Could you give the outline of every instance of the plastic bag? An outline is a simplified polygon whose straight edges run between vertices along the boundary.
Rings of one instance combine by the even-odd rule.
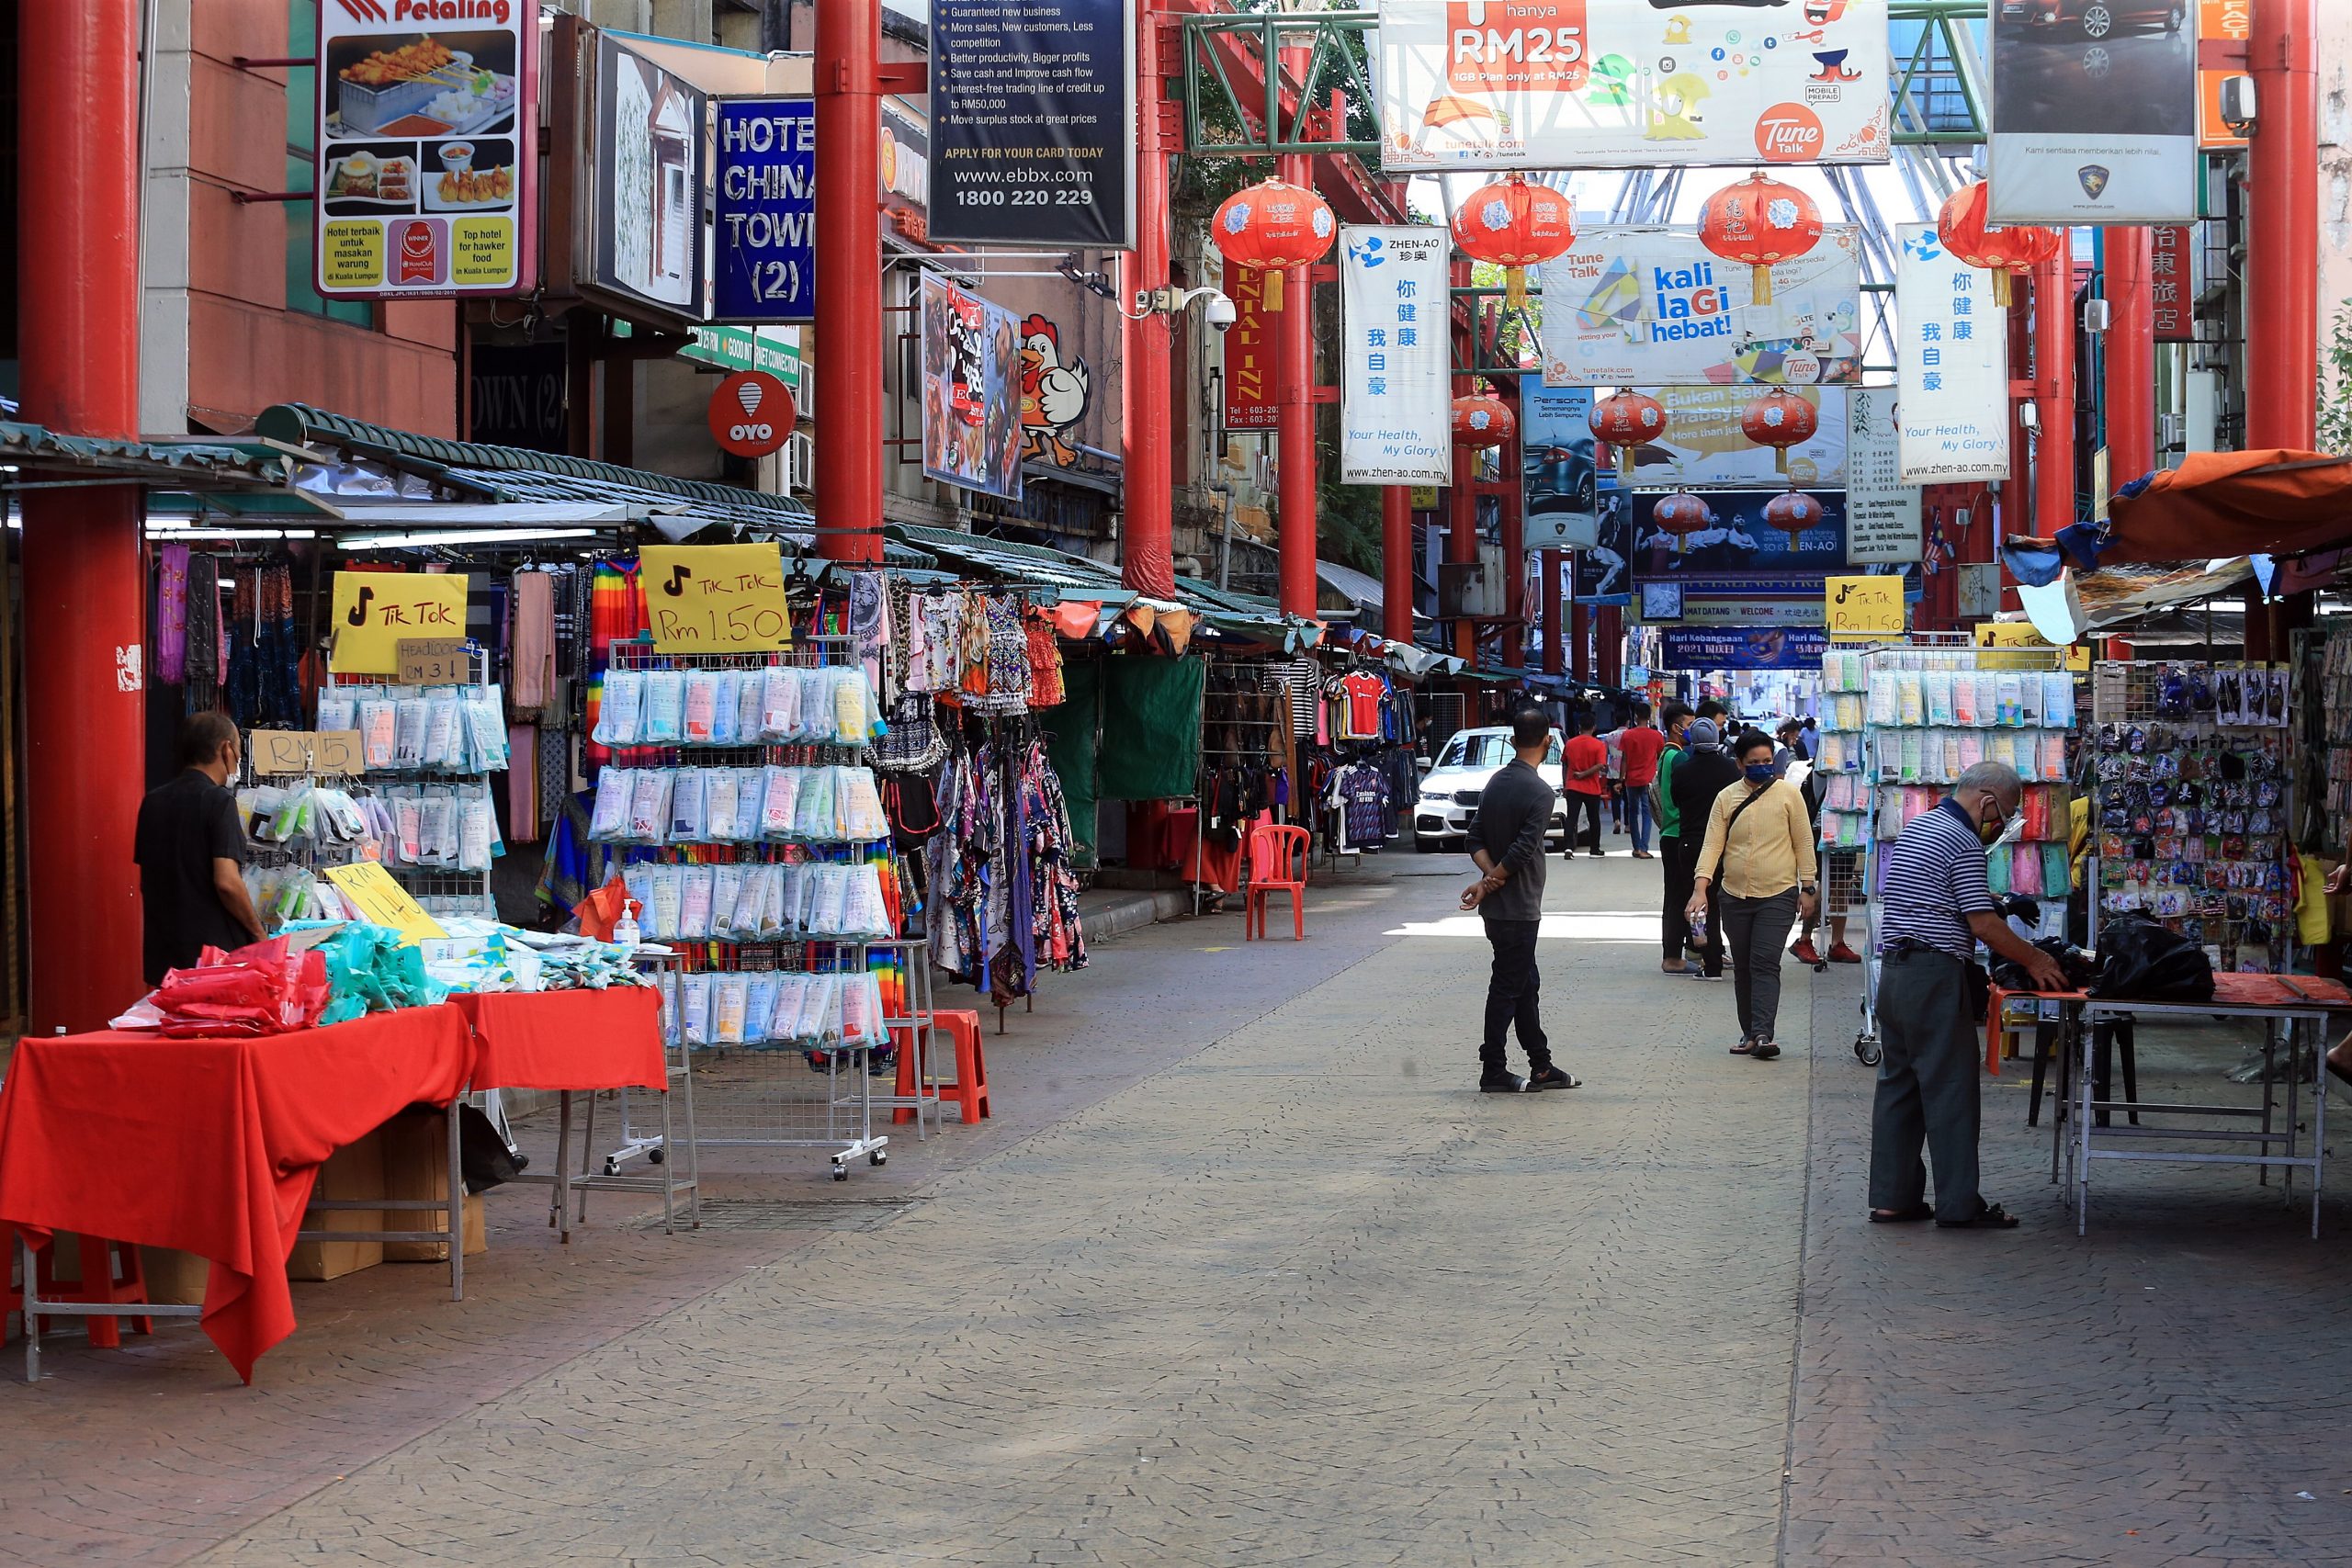
[[[674,670],[645,671],[645,689],[639,733],[640,743],[650,745],[677,745],[684,739],[685,689],[685,672]]]
[[[2202,947],[2136,911],[2109,914],[2100,926],[2098,945],[2099,971],[2092,993],[2098,997],[2158,1001],[2209,1001],[2215,993],[2211,962]]]
[[[591,818],[590,839],[600,841],[617,841],[628,837],[636,775],[635,770],[608,765],[600,769]]]
[[[612,747],[627,747],[638,744],[646,684],[644,671],[608,670],[605,674],[597,722],[591,737],[598,744]]]
[[[719,672],[707,670],[695,670],[686,673],[684,700],[683,740],[687,744],[705,745],[714,743]]]

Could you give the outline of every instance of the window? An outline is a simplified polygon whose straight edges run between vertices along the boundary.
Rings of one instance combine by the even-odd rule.
[[[287,308],[372,330],[376,320],[374,306],[368,301],[327,300],[314,288],[314,203],[283,202],[286,254],[285,288]],[[288,72],[287,107],[287,190],[309,189],[314,182],[315,84],[313,68],[295,67]],[[316,0],[288,0],[288,58],[313,55],[316,48]]]

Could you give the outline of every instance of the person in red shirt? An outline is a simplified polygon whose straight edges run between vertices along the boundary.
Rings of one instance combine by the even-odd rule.
[[[1652,723],[1647,707],[1637,709],[1634,722],[1621,733],[1619,746],[1624,788],[1624,810],[1634,859],[1651,859],[1649,841],[1651,826],[1650,788],[1656,778],[1667,738]]]
[[[1581,711],[1574,720],[1576,734],[1565,745],[1562,773],[1566,810],[1564,859],[1575,859],[1580,815],[1587,825],[1584,834],[1590,856],[1600,858],[1601,810],[1608,763],[1608,747],[1597,735],[1590,709]]]

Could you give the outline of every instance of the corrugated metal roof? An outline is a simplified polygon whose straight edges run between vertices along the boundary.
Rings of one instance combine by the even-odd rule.
[[[153,441],[73,434],[33,423],[0,421],[0,455],[25,466],[51,466],[101,469],[132,478],[166,479],[182,485],[208,479],[239,483],[282,484],[289,478],[294,465],[290,457],[266,447],[210,440]]]

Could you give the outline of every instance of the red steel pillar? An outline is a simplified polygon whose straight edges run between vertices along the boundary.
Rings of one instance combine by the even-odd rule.
[[[1499,536],[1505,580],[1504,616],[1509,624],[1510,649],[1516,657],[1511,662],[1524,665],[1526,619],[1523,514],[1523,488],[1520,479],[1522,457],[1521,439],[1517,423],[1499,449],[1502,487],[1499,496]]]
[[[2075,448],[2074,409],[2075,380],[2072,294],[2073,264],[2068,248],[2062,244],[2060,254],[2034,268],[2032,297],[2034,383],[2040,423],[2033,486],[2032,532],[2046,537],[2074,522]]]
[[[1314,401],[1313,267],[1298,267],[1286,271],[1283,315],[1277,332],[1277,400],[1279,604],[1285,613],[1312,618],[1317,604],[1317,481]],[[1309,190],[1314,184],[1311,158],[1294,152],[1277,158],[1278,178]],[[1281,50],[1281,70],[1296,82],[1305,80],[1312,52],[1304,47]]]
[[[1451,564],[1475,563],[1478,558],[1476,524],[1476,510],[1475,479],[1476,455],[1474,449],[1457,443],[1453,447],[1454,469],[1453,481],[1448,491],[1449,514],[1445,558]],[[1475,665],[1476,649],[1476,623],[1467,615],[1455,616],[1453,622],[1453,654]]]
[[[1571,639],[1570,655],[1571,672],[1579,681],[1590,680],[1591,676],[1591,654],[1589,633],[1593,617],[1591,607],[1582,604],[1573,604],[1569,612],[1568,626]]]
[[[1386,486],[1382,491],[1383,514],[1383,637],[1409,644],[1413,639],[1414,585],[1411,490],[1405,486]]]
[[[1124,326],[1123,518],[1122,580],[1126,588],[1165,601],[1173,595],[1170,367],[1172,324],[1167,316],[1153,312],[1127,319]],[[1136,241],[1123,309],[1133,310],[1136,291],[1160,289],[1170,284],[1169,206],[1165,96],[1156,0],[1135,0],[1138,44]]]
[[[1542,627],[1542,669],[1546,674],[1559,675],[1564,671],[1561,573],[1565,557],[1563,551],[1548,549],[1541,552],[1542,569],[1541,607]]]
[[[22,543],[26,647],[42,654],[25,663],[28,809],[40,829],[28,836],[28,887],[40,918],[28,922],[30,1032],[95,1029],[143,991],[140,905],[132,857],[134,823],[146,776],[143,748],[144,604],[140,492],[130,485],[24,492]],[[21,417],[69,434],[122,438],[138,434],[138,79],[141,9],[134,0],[21,6],[18,58],[41,62],[42,90],[24,95],[18,129],[20,258],[19,332]]]
[[[881,0],[827,0],[816,8],[814,88],[816,129],[816,282],[822,310],[816,378],[819,436],[826,455],[816,472],[819,552],[827,558],[877,564],[882,558],[884,419],[879,147]]]
[[[2318,171],[2317,166],[2316,0],[2253,0],[2248,51],[2258,117],[2250,142],[2245,310],[2248,360],[2245,447],[2310,449],[2315,439],[2315,368],[2318,363]]]
[[[2109,227],[2103,231],[2107,299],[2109,307],[2104,385],[2109,491],[2154,468],[2154,352],[2150,230],[2143,227]]]

